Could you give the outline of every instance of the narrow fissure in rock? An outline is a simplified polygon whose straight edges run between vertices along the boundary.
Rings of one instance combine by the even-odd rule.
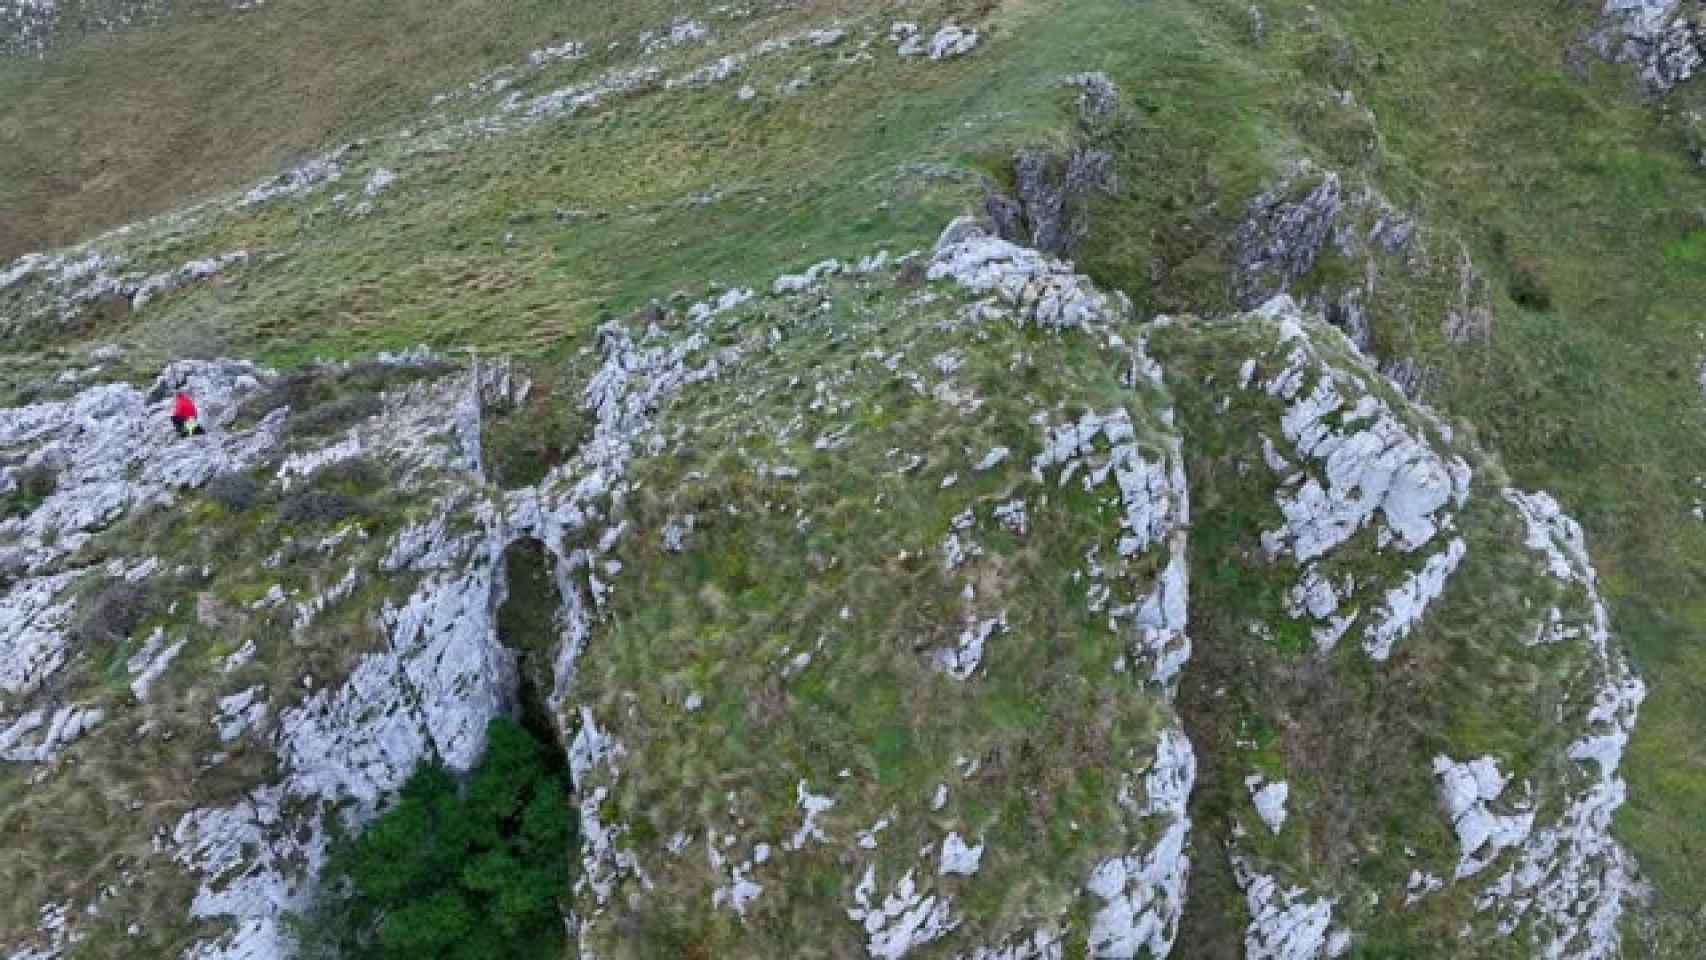
[[[535,538],[523,538],[510,545],[503,554],[507,590],[497,616],[498,641],[517,657],[517,720],[537,740],[556,747],[552,755],[563,764],[566,779],[566,748],[553,710],[548,701],[552,689],[553,651],[559,640],[557,614],[563,604],[551,572],[550,555],[543,543]]]
[[[1191,945],[1191,956],[1203,960],[1237,960],[1242,954],[1243,897],[1232,872],[1221,832],[1228,820],[1230,799],[1236,795],[1236,771],[1228,770],[1222,759],[1232,747],[1224,733],[1235,728],[1237,704],[1228,702],[1224,694],[1223,651],[1236,640],[1224,634],[1224,625],[1198,612],[1204,608],[1193,595],[1189,631],[1194,646],[1192,663],[1182,673],[1174,704],[1197,756],[1197,777],[1189,807],[1193,830],[1191,871],[1176,943]],[[1193,570],[1193,579],[1205,571]]]

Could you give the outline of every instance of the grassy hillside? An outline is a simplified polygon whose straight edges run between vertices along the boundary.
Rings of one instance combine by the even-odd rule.
[[[1563,55],[1583,21],[1567,10],[1539,5],[1337,4],[1327,18],[1294,4],[1271,3],[1269,42],[1255,56],[1282,76],[1317,84],[1305,97],[1348,88],[1376,117],[1377,149],[1355,157],[1302,122],[1294,128],[1326,163],[1368,170],[1400,202],[1456,234],[1495,283],[1493,330],[1484,343],[1447,344],[1436,316],[1421,315],[1385,332],[1389,354],[1417,356],[1440,373],[1428,399],[1500,453],[1518,485],[1554,490],[1587,526],[1617,621],[1653,686],[1630,762],[1631,800],[1623,818],[1624,833],[1661,892],[1692,914],[1703,893],[1692,865],[1700,854],[1706,753],[1694,732],[1706,727],[1706,669],[1698,639],[1706,630],[1702,575],[1706,572],[1706,529],[1691,514],[1706,453],[1706,421],[1694,375],[1706,341],[1706,266],[1689,252],[1706,227],[1699,209],[1703,172],[1680,148],[1665,113],[1640,99],[1624,69],[1588,61],[1585,78],[1572,75]],[[1545,310],[1515,302],[1523,273],[1537,277],[1551,303]],[[1243,14],[1228,4],[1227,22],[1240,23]]]
[[[1706,743],[1706,527],[1692,512],[1706,497],[1706,418],[1696,374],[1706,350],[1706,181],[1675,116],[1702,93],[1685,89],[1658,105],[1637,91],[1627,68],[1571,54],[1594,9],[1560,4],[1264,0],[1255,6],[1229,0],[927,0],[750,4],[750,12],[703,3],[385,3],[281,0],[241,14],[190,9],[155,26],[67,43],[42,59],[0,62],[0,255],[89,238],[102,229],[208,197],[210,207],[93,244],[149,272],[242,248],[249,261],[134,310],[121,302],[49,322],[26,305],[27,284],[0,290],[0,314],[30,318],[29,350],[4,357],[7,385],[32,390],[61,365],[49,352],[118,340],[144,358],[228,349],[283,363],[417,344],[520,353],[543,371],[589,346],[600,319],[769,278],[822,259],[925,246],[952,215],[980,205],[986,184],[1008,185],[1016,148],[1091,142],[1113,153],[1119,188],[1095,201],[1080,265],[1106,287],[1128,292],[1142,313],[1230,308],[1236,233],[1250,199],[1304,162],[1374,188],[1421,223],[1427,262],[1411,270],[1383,263],[1372,315],[1375,352],[1425,369],[1424,399],[1496,453],[1518,487],[1550,489],[1586,526],[1616,623],[1652,687],[1627,765],[1631,795],[1618,827],[1654,885],[1662,916],[1679,925],[1706,906]],[[249,207],[234,199],[251,181],[361,136],[337,183]],[[977,25],[982,42],[970,55],[941,61],[897,56],[893,21]],[[1461,279],[1460,258],[1472,262],[1492,318],[1486,335],[1453,343],[1441,323]],[[1104,70],[1122,92],[1117,116],[1086,128],[1062,79],[1081,70]],[[566,89],[609,90],[584,107],[533,120],[504,101]],[[508,90],[464,85],[570,39],[584,52],[517,71]],[[1300,294],[1346,282],[1365,265],[1329,252],[1297,285]],[[690,15],[707,34],[645,49]],[[620,89],[610,83],[639,64],[660,73]],[[728,77],[693,76],[723,57],[741,58]],[[1664,932],[1685,957],[1693,935],[1680,925]],[[847,35],[819,46],[805,32],[835,28]],[[397,181],[368,194],[382,168]]]
[[[61,245],[250,181],[311,154],[333,139],[359,137],[377,126],[418,112],[432,94],[561,39],[640,28],[669,19],[674,4],[657,0],[598,7],[541,0],[488,3],[447,0],[417,2],[277,0],[239,11],[215,0],[178,0],[157,21],[151,18],[124,29],[61,41],[44,57],[0,57],[0,210],[0,259]],[[71,22],[96,12],[66,4]]]

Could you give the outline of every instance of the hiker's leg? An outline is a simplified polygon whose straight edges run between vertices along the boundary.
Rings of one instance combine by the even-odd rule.
[[[170,418],[177,434],[181,437],[187,436],[186,423],[186,418],[174,415]]]

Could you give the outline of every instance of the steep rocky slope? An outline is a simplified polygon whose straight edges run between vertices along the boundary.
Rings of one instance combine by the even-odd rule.
[[[1691,957],[1705,890],[1690,873],[1701,783],[1695,660],[1699,558],[1701,222],[1673,197],[1698,184],[1699,11],[1681,2],[1484,13],[1489,41],[1450,45],[1434,37],[1443,5],[1127,3],[827,3],[638,5],[607,16],[575,6],[536,27],[508,66],[452,67],[430,100],[253,184],[206,166],[221,189],[163,216],[0,266],[0,385],[0,846],[0,954],[13,960],[104,956],[287,957],[328,891],[320,878],[333,848],[374,820],[421,765],[476,766],[491,716],[522,713],[566,756],[580,831],[562,906],[574,957]],[[300,9],[156,9],[72,29],[60,6],[0,6],[15,71],[105,49],[120,59],[199,31],[271,29]],[[203,402],[211,434],[181,441],[164,418],[172,390],[185,385]],[[1554,144],[1561,117],[1583,109],[1600,125]]]
[[[1426,409],[1407,405],[1340,334],[1281,298],[1252,315],[1216,322],[1166,321],[1154,340],[1182,395],[1198,511],[1197,555],[1198,739],[1214,743],[1202,796],[1253,918],[1244,936],[1248,955],[1316,956],[1355,942],[1374,955],[1398,948],[1429,927],[1490,944],[1516,933],[1516,956],[1616,956],[1622,912],[1642,899],[1632,862],[1610,834],[1611,819],[1627,794],[1618,768],[1646,691],[1615,643],[1580,528],[1549,495],[1512,489],[1497,465]]]
[[[44,464],[58,476],[53,494],[15,520],[5,738],[12,761],[39,769],[10,804],[20,868],[66,842],[65,793],[106,783],[114,820],[88,873],[15,872],[50,956],[122,917],[126,936],[161,947],[195,929],[169,914],[130,920],[199,879],[188,915],[213,921],[187,956],[276,955],[286,942],[281,913],[307,905],[333,822],[356,828],[426,757],[463,770],[478,756],[485,718],[517,703],[517,654],[496,636],[506,547],[524,537],[544,545],[563,599],[549,662],[585,836],[573,898],[581,956],[716,953],[901,956],[938,941],[981,956],[1166,955],[1175,943],[1193,859],[1225,857],[1248,901],[1247,955],[1334,956],[1408,926],[1457,916],[1468,944],[1520,929],[1547,955],[1616,956],[1620,914],[1639,902],[1627,856],[1607,832],[1625,790],[1617,768],[1643,692],[1611,638],[1579,529],[1550,500],[1474,479],[1485,458],[1379,381],[1341,335],[1281,298],[1236,321],[1140,320],[1065,265],[959,222],[929,258],[878,256],[778,280],[770,297],[746,291],[601,334],[602,362],[582,392],[593,426],[578,451],[535,486],[500,490],[481,471],[481,418],[527,388],[498,371],[452,372],[404,357],[377,364],[422,380],[390,391],[372,419],[316,443],[291,438],[302,411],[274,408],[248,428],[216,421],[212,440],[177,440],[135,388],[102,386],[8,413],[14,473]],[[1237,708],[1200,715],[1218,777],[1242,763],[1252,800],[1217,810],[1216,834],[1190,837],[1197,754],[1171,703],[1192,664],[1190,568],[1219,580],[1247,566],[1280,582],[1218,594],[1210,664]],[[132,524],[163,513],[234,524],[240,509],[193,505],[195,487],[254,470],[285,499],[231,557],[165,523],[143,539]],[[71,619],[101,581],[162,593],[115,652]],[[387,506],[354,520],[299,506],[369,457],[387,463]],[[277,374],[222,362],[166,370],[228,412],[277,385]],[[145,743],[183,756],[198,787],[124,782],[133,751]],[[1224,517],[1191,525],[1187,463]],[[1246,513],[1219,504],[1245,482],[1276,499]],[[128,688],[71,679],[104,661],[123,671]],[[1190,407],[1178,418],[1164,371],[1175,353]],[[1394,717],[1386,682],[1431,711]],[[1357,709],[1372,713],[1351,737],[1332,734]],[[227,618],[252,613],[239,647]],[[1462,581],[1501,583],[1496,602]]]

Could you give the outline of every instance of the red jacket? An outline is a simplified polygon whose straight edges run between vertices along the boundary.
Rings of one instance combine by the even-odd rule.
[[[196,418],[198,414],[195,403],[188,393],[179,391],[174,398],[172,417],[186,420]]]

